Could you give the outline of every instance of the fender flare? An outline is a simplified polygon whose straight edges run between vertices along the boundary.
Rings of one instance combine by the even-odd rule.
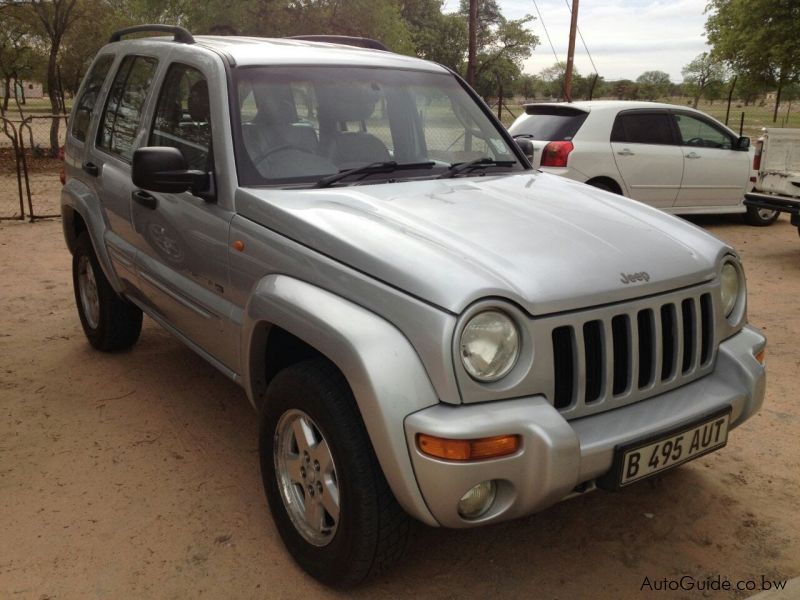
[[[399,330],[381,317],[341,297],[303,281],[281,274],[265,276],[256,286],[244,310],[241,344],[243,374],[242,381],[250,401],[258,409],[266,392],[265,369],[266,350],[270,326],[279,326],[318,351],[336,365],[349,383],[378,460],[388,483],[400,505],[411,515],[429,525],[438,526],[421,495],[413,469],[405,436],[404,421],[408,415],[439,403],[438,399],[421,361],[411,344]]]
[[[62,189],[60,202],[61,206],[63,232],[68,249],[73,253],[77,237],[75,233],[75,212],[79,215],[85,224],[99,263],[106,277],[117,294],[123,292],[123,286],[113,269],[109,252],[104,241],[106,226],[100,203],[88,187],[75,178],[71,178]]]

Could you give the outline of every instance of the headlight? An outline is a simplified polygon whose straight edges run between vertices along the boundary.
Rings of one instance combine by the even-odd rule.
[[[730,262],[726,262],[723,266],[721,272],[721,299],[724,314],[726,318],[730,317],[734,310],[740,295],[740,289],[742,285],[740,271]]]
[[[466,324],[461,335],[460,352],[462,362],[469,375],[478,380],[484,382],[496,381],[508,374],[514,366],[519,354],[519,332],[510,317],[497,310],[487,310],[476,315]]]

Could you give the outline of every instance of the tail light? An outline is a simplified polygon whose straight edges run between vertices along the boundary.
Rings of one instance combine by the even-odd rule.
[[[763,137],[756,142],[755,147],[755,152],[753,160],[753,167],[752,165],[753,170],[758,171],[760,170],[761,157],[762,153],[763,145]]]
[[[554,141],[549,143],[544,147],[540,164],[543,167],[566,167],[569,155],[574,148],[572,141]]]
[[[61,163],[59,174],[60,182],[64,185],[66,180],[64,164],[65,156],[65,150],[64,146],[60,146],[58,153],[58,158]]]

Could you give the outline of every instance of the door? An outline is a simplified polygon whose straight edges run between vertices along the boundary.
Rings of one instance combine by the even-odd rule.
[[[138,297],[138,280],[134,266],[136,252],[131,224],[130,195],[133,188],[130,178],[130,164],[141,123],[142,115],[157,67],[157,60],[151,57],[128,55],[121,60],[113,80],[98,124],[96,137],[87,149],[82,168],[102,204],[107,222],[105,241],[116,272],[126,285],[128,293]]]
[[[611,147],[616,165],[629,192],[630,197],[655,207],[672,207],[678,195],[683,174],[683,154],[680,148],[676,145],[669,114],[664,111],[625,111],[617,115],[611,133]]]
[[[698,115],[683,113],[674,113],[673,118],[680,137],[680,148],[684,157],[684,174],[681,188],[675,206],[741,206],[750,174],[750,157],[748,152],[736,149],[737,139],[717,124]]]
[[[227,266],[228,230],[233,213],[218,204],[209,196],[205,199],[189,192],[171,194],[132,189],[131,212],[141,285],[146,295],[146,303],[180,333],[223,365],[232,369],[236,366],[237,345],[229,339],[231,330],[228,322],[232,307],[225,297],[228,278]],[[181,151],[190,168],[213,173],[212,124],[207,78],[198,68],[174,62],[168,69],[161,85],[146,146],[174,146]]]

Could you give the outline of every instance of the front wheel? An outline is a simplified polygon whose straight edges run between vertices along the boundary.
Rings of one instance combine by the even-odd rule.
[[[759,208],[752,206],[747,206],[747,211],[745,215],[745,220],[749,225],[756,226],[768,226],[776,222],[780,215],[780,211],[763,208]]]
[[[142,325],[142,311],[137,307],[118,295],[111,286],[100,266],[88,233],[82,232],[76,242],[72,263],[74,292],[80,320],[86,336],[93,347],[102,351],[110,351],[128,349],[138,340]]]
[[[397,503],[382,473],[349,387],[340,372],[326,360],[316,359],[293,365],[278,373],[268,388],[261,424],[259,446],[263,483],[274,521],[285,545],[296,562],[308,573],[323,583],[339,587],[349,587],[383,570],[402,556],[407,545],[410,519]]]

